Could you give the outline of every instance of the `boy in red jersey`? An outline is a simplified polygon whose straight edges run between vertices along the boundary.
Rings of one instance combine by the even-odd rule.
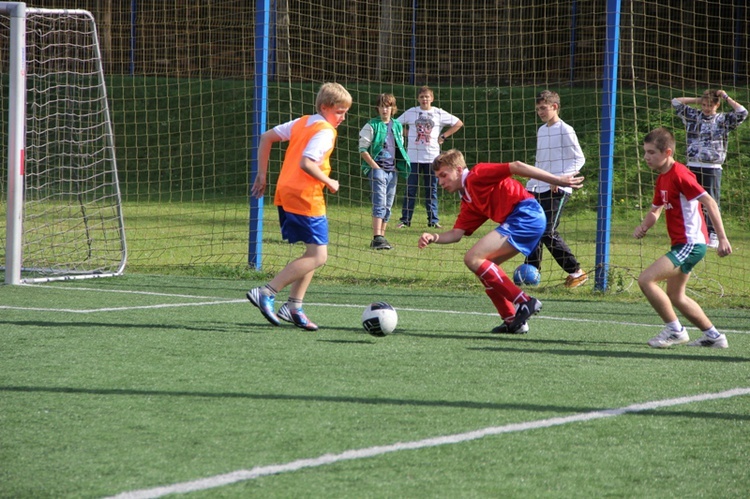
[[[290,243],[303,242],[306,248],[303,255],[289,263],[266,285],[248,290],[247,298],[271,324],[278,326],[281,319],[309,331],[316,331],[319,327],[307,318],[302,307],[304,297],[316,269],[327,262],[328,226],[323,188],[327,188],[332,194],[339,190],[339,181],[330,178],[331,167],[329,161],[337,135],[336,129],[344,120],[347,112],[352,104],[352,97],[344,87],[336,83],[324,83],[316,96],[316,114],[299,118],[277,126],[261,135],[258,153],[258,172],[252,187],[252,194],[257,198],[264,196],[270,149],[274,142],[289,141],[277,184],[274,203],[278,208],[282,237]],[[287,302],[281,306],[277,314],[274,308],[275,294],[291,284]]]
[[[528,332],[527,319],[541,310],[541,302],[522,291],[498,266],[520,252],[527,256],[537,247],[546,227],[546,218],[543,210],[532,194],[527,191],[521,183],[510,177],[516,175],[539,180],[563,187],[581,188],[583,177],[573,175],[557,176],[519,161],[508,163],[480,163],[468,170],[462,153],[454,148],[440,155],[433,161],[432,166],[440,186],[448,192],[458,192],[461,197],[460,212],[452,229],[441,233],[422,233],[417,246],[422,249],[433,243],[446,244],[458,242],[465,235],[470,235],[489,219],[500,225],[473,245],[464,256],[464,263],[479,278],[502,320],[501,325],[493,329],[493,333],[521,334]]]
[[[634,232],[634,238],[642,239],[664,211],[672,250],[659,258],[639,275],[638,284],[649,302],[665,323],[663,331],[647,343],[653,348],[664,348],[685,343],[689,346],[728,348],[726,336],[717,331],[698,303],[686,295],[686,286],[693,268],[705,255],[709,238],[701,205],[713,221],[718,241],[717,254],[721,257],[731,254],[732,249],[725,232],[718,205],[699,183],[694,175],[684,164],[674,161],[675,139],[672,133],[664,128],[656,128],[644,137],[644,159],[649,167],[658,174],[651,210]],[[689,335],[678,319],[673,307],[678,309],[688,320],[703,332],[703,337],[689,343]],[[666,293],[658,284],[666,280]]]

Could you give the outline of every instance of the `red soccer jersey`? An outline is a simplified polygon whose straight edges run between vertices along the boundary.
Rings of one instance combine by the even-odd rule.
[[[664,206],[667,228],[672,245],[683,244],[706,244],[708,235],[701,205],[698,199],[707,192],[698,182],[695,175],[683,164],[675,162],[670,170],[658,176],[656,180],[654,197],[652,203],[654,207]]]
[[[479,163],[469,170],[464,170],[462,181],[460,212],[453,227],[464,231],[466,235],[470,235],[488,219],[500,224],[504,222],[518,203],[526,199],[533,199],[533,195],[527,191],[521,183],[511,177],[509,163]]]

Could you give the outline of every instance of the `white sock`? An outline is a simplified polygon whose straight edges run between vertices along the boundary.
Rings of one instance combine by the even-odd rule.
[[[714,339],[719,338],[720,334],[717,329],[713,326],[710,327],[710,328],[702,332],[710,338]]]
[[[683,329],[681,324],[679,320],[675,320],[666,324],[666,326],[670,328],[673,331],[678,332],[682,330]]]

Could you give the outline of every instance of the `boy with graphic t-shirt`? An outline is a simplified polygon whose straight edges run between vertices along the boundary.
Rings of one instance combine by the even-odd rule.
[[[408,144],[407,148],[411,165],[411,172],[407,180],[407,187],[403,201],[402,214],[398,228],[405,228],[410,227],[415,206],[420,179],[423,183],[428,227],[441,228],[438,215],[438,182],[431,168],[431,163],[440,152],[441,145],[452,135],[458,131],[463,125],[462,121],[455,116],[437,107],[433,107],[434,93],[428,86],[422,86],[418,92],[418,98],[419,106],[410,108],[397,118],[400,123],[408,128]],[[441,132],[444,127],[449,127],[445,132]]]
[[[645,163],[658,174],[651,210],[634,232],[634,238],[642,239],[664,211],[672,248],[639,275],[638,283],[645,296],[666,325],[662,332],[647,342],[652,348],[663,348],[686,343],[690,346],[728,348],[726,336],[717,330],[696,301],[686,295],[686,288],[692,269],[705,255],[709,237],[701,208],[703,207],[713,219],[718,241],[717,253],[721,257],[731,254],[732,248],[726,235],[717,203],[713,199],[698,182],[695,175],[684,165],[674,160],[675,139],[671,132],[663,128],[657,128],[645,136],[643,146]],[[703,336],[692,342],[672,307],[678,309],[688,320],[703,332]],[[666,280],[666,292],[658,284]]]

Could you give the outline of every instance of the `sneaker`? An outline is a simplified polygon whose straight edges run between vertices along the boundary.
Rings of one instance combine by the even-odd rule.
[[[318,331],[318,326],[310,321],[307,317],[302,308],[300,308],[293,310],[288,307],[288,303],[284,303],[280,308],[278,312],[278,317],[293,324],[298,327],[310,331]]]
[[[272,296],[268,296],[261,293],[261,288],[254,288],[247,292],[247,299],[260,310],[262,314],[269,322],[275,326],[281,325],[279,319],[274,311],[274,302],[275,298]]]
[[[580,276],[574,277],[570,275],[566,278],[565,283],[565,288],[575,288],[580,286],[588,281],[588,276],[584,271]]]
[[[725,335],[721,334],[716,338],[711,338],[705,334],[700,338],[690,343],[686,346],[693,346],[713,348],[728,348],[728,343]]]
[[[707,247],[715,249],[718,248],[719,243],[717,235],[715,233],[711,233],[709,236],[709,242],[707,243]]]
[[[649,346],[656,348],[667,348],[673,345],[680,345],[689,342],[689,336],[684,326],[681,331],[674,331],[668,327],[665,327],[658,335],[648,341]]]
[[[434,223],[428,223],[428,227],[430,228],[434,228],[441,229],[442,227],[442,225],[436,222]]]
[[[528,301],[522,303],[518,306],[515,317],[509,325],[509,330],[515,330],[520,329],[525,322],[533,315],[538,313],[542,307],[542,302],[532,296]]]
[[[519,327],[515,329],[511,329],[509,322],[503,322],[502,324],[492,329],[491,333],[500,334],[525,334],[529,332],[529,327],[527,322],[523,322]]]
[[[389,250],[393,248],[387,240],[386,240],[384,236],[375,236],[371,242],[370,248],[378,250]]]
[[[397,227],[399,229],[403,229],[408,228],[410,227],[410,223],[401,221],[403,222],[400,222]]]

